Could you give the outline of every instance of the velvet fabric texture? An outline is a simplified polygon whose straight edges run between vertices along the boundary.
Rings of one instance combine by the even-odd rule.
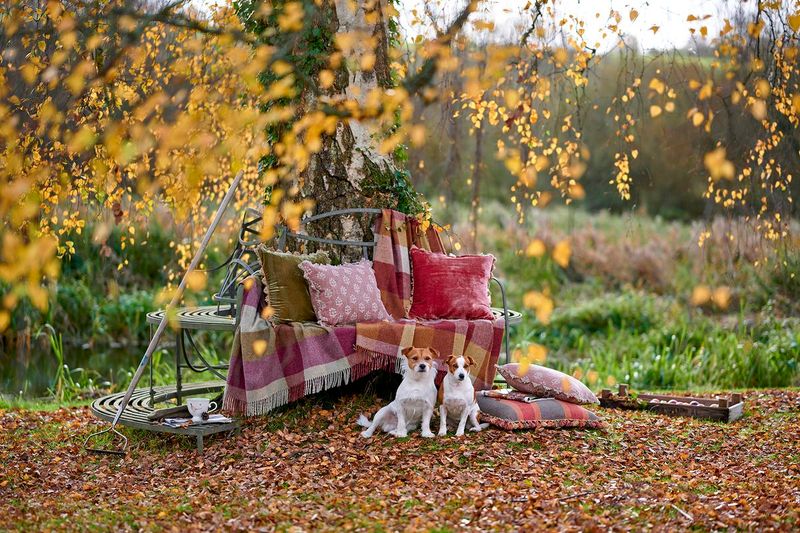
[[[268,304],[273,310],[272,321],[279,322],[313,322],[317,319],[312,304],[307,283],[299,266],[301,262],[306,261],[316,264],[330,264],[330,259],[327,252],[321,251],[311,254],[297,254],[275,251],[262,245],[257,248],[257,254],[261,264],[264,281],[264,293]]]
[[[516,390],[542,398],[553,398],[576,404],[599,404],[599,401],[593,392],[581,382],[573,377],[553,369],[532,364],[527,365],[527,369],[523,368],[517,363],[509,363],[498,368],[498,372],[503,376],[508,384]],[[520,375],[521,370],[525,371]]]
[[[604,422],[593,413],[578,405],[550,398],[538,399],[528,403],[514,400],[502,399],[479,395],[477,399],[480,410],[480,419],[493,425],[507,430],[524,429],[575,427],[597,429],[604,427]]]
[[[453,256],[429,252],[417,247],[412,247],[410,251],[413,284],[412,303],[409,314],[412,318],[429,319],[493,319],[489,294],[489,285],[495,261],[493,255],[475,255]]]
[[[367,259],[355,263],[336,265],[322,265],[304,261],[299,265],[308,283],[313,307],[320,324],[330,326],[360,322],[371,322],[391,319],[383,304],[371,263]]]

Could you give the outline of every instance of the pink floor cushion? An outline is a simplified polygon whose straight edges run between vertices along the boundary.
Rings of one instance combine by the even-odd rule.
[[[371,262],[364,260],[355,263],[335,265],[314,264],[308,261],[301,262],[299,266],[308,282],[312,305],[319,322],[323,325],[330,326],[360,322],[370,322],[391,319],[382,302]]]
[[[517,363],[509,363],[498,368],[498,372],[502,375],[510,386],[519,391],[543,398],[553,398],[577,404],[599,404],[599,401],[593,392],[581,382],[573,377],[553,369],[537,365],[530,364],[524,373],[520,375],[521,366]]]
[[[596,415],[582,406],[550,398],[541,398],[528,403],[514,400],[502,399],[483,396],[478,396],[477,400],[480,408],[480,420],[506,430],[548,428],[562,428],[571,427],[597,429],[605,427],[605,423]]]
[[[413,283],[412,302],[409,314],[412,318],[429,319],[493,319],[489,294],[489,285],[495,261],[493,255],[475,255],[453,256],[429,252],[417,247],[412,247],[410,254],[412,265],[412,279]]]

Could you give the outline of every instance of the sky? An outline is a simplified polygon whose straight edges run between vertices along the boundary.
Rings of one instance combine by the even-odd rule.
[[[606,51],[617,43],[610,37],[603,39],[601,30],[609,24],[609,15],[612,10],[618,11],[622,17],[620,28],[628,35],[634,38],[642,50],[678,48],[686,46],[693,37],[689,30],[690,26],[696,28],[694,38],[701,39],[699,32],[701,26],[707,26],[709,39],[718,35],[724,24],[724,17],[730,17],[738,5],[755,6],[755,0],[740,2],[736,0],[651,0],[647,1],[591,0],[556,0],[555,5],[559,18],[572,14],[584,21],[586,25],[585,37],[590,47],[599,42],[599,51]],[[481,2],[480,17],[495,23],[495,31],[502,35],[512,35],[514,26],[522,21],[520,14],[528,0],[493,0]],[[423,13],[424,0],[403,0],[399,6],[401,23],[404,28],[410,28],[412,34],[420,33],[419,26],[413,24],[414,12]],[[438,5],[438,12],[453,17],[466,0],[438,0],[433,3]],[[710,15],[708,19],[702,21],[686,22],[690,14],[699,18]],[[638,12],[636,19],[631,21],[630,14],[632,8]],[[650,28],[657,25],[659,30],[654,33]]]
[[[709,39],[717,36],[724,24],[725,17],[731,17],[736,8],[754,9],[756,0],[554,0],[558,17],[573,15],[583,20],[586,25],[586,40],[590,47],[597,42],[599,52],[607,51],[617,44],[613,37],[602,38],[603,28],[609,24],[611,10],[617,10],[622,18],[620,27],[625,34],[635,39],[641,50],[681,48],[691,45],[692,39],[702,40],[699,31],[692,35],[688,28],[693,27],[697,30],[702,26],[707,26]],[[467,0],[399,0],[401,26],[410,39],[422,32],[428,36],[434,35],[430,25],[422,26],[413,23],[416,11],[424,20],[424,7],[426,3],[432,6],[435,13],[443,15],[438,22],[443,25],[458,13]],[[506,37],[520,33],[514,27],[524,21],[520,14],[529,0],[481,0],[478,14],[473,14],[472,20],[477,17],[495,23],[494,34]],[[220,0],[191,0],[190,5],[203,11]],[[693,22],[686,22],[690,14],[700,18],[709,14],[709,19]],[[638,12],[638,16],[632,22],[630,15],[632,8]],[[652,32],[652,26],[658,26],[658,31]]]

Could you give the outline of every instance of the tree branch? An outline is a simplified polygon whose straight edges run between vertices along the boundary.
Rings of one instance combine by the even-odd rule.
[[[435,56],[426,59],[421,68],[412,76],[406,79],[402,84],[410,96],[416,94],[424,87],[430,84],[438,69],[437,59]],[[451,24],[444,33],[440,33],[434,43],[439,46],[448,46],[457,33],[461,30],[471,13],[474,12],[478,4],[478,0],[470,0],[468,4]]]

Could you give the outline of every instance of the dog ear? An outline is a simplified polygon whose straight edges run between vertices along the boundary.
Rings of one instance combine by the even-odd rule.
[[[429,348],[434,358],[436,359],[440,358],[440,352],[434,348],[432,347]]]
[[[410,347],[403,348],[401,351],[402,355],[404,355],[407,359],[414,348],[413,346],[408,346]]]
[[[447,365],[452,365],[457,358],[455,355],[451,355],[447,357],[446,362]]]
[[[468,366],[472,366],[476,365],[476,363],[474,359],[470,356],[465,356],[465,361],[467,362]]]

